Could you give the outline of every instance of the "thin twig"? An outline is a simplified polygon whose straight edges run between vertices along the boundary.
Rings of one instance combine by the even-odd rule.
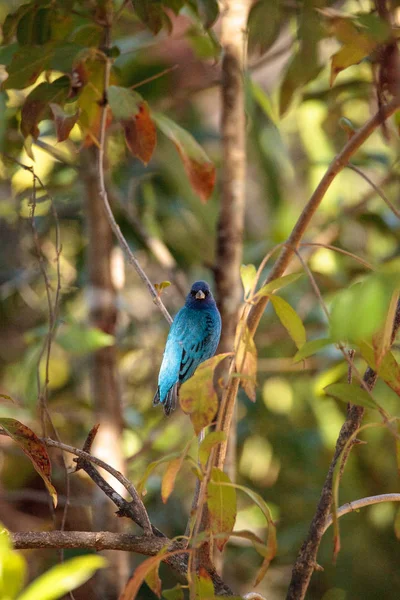
[[[110,75],[112,62],[110,58],[105,57],[104,80],[104,91],[101,114],[99,139],[98,158],[98,169],[99,195],[103,202],[110,225],[119,243],[127,258],[128,262],[132,265],[147,288],[155,303],[169,324],[172,324],[172,318],[163,303],[160,297],[136,258],[132,252],[115,219],[109,203],[108,196],[105,185],[104,168],[105,142],[106,126],[108,106],[107,97],[107,92],[109,85]],[[106,49],[110,47],[110,27],[105,28],[106,35],[105,45]]]
[[[392,203],[384,193],[363,171],[353,164],[349,163],[347,167],[355,172],[359,175],[366,181],[369,183],[369,184],[382,199],[393,213],[396,217],[400,219],[400,212]]]
[[[337,517],[339,518],[351,512],[358,511],[362,508],[372,505],[387,502],[400,502],[400,493],[389,493],[380,495],[372,496],[349,502],[343,505],[337,509]],[[327,519],[323,531],[324,534],[333,522],[332,514],[330,514]]]
[[[378,127],[382,124],[383,120],[388,118],[400,108],[400,96],[394,98],[365,123],[347,142],[340,153],[333,160],[310,199],[304,208],[291,233],[284,248],[265,282],[265,284],[283,275],[293,256],[295,247],[297,248],[302,238],[333,180],[345,167],[354,154]],[[262,315],[268,303],[268,296],[259,300],[252,310],[249,316],[249,328],[252,335],[254,335]]]

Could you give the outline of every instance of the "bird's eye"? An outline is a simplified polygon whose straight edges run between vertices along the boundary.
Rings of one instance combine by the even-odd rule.
[[[191,296],[195,297],[197,292],[193,290],[191,290]]]
[[[208,290],[204,290],[205,296],[208,296],[209,295],[209,291]]]

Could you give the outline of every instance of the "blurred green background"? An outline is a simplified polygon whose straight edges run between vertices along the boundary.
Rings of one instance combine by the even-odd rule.
[[[326,6],[326,2],[264,2],[250,25],[250,50],[246,80],[248,165],[244,251],[243,262],[258,265],[269,249],[286,239],[301,210],[333,158],[346,142],[347,132],[339,123],[343,116],[358,129],[377,107],[369,61],[345,69],[330,89],[330,56],[340,47],[314,8]],[[238,482],[256,490],[268,503],[278,524],[278,554],[258,590],[270,600],[284,599],[291,569],[315,509],[347,407],[324,395],[323,387],[346,377],[346,365],[333,344],[303,363],[292,363],[296,348],[268,305],[255,339],[259,355],[257,401],[253,404],[240,391],[238,411]],[[91,352],[111,340],[88,326],[87,289],[87,232],[83,199],[86,192],[81,162],[82,134],[76,125],[69,141],[57,143],[52,120],[42,121],[38,142],[32,146],[35,163],[27,156],[19,130],[20,108],[30,89],[1,91],[0,149],[33,167],[54,199],[59,217],[62,247],[60,263],[62,291],[58,330],[51,352],[49,409],[63,442],[80,447],[94,422],[89,382]],[[184,303],[181,291],[198,278],[212,281],[220,181],[207,205],[202,204],[191,188],[178,155],[168,140],[159,134],[157,149],[147,168],[129,154],[118,126],[109,128],[108,155],[109,190],[114,211],[125,237],[152,282],[173,281],[163,293],[163,301],[172,314]],[[16,418],[39,432],[36,379],[38,362],[47,326],[45,288],[36,256],[30,219],[31,175],[0,155],[0,392],[12,396],[16,403],[0,402],[0,415]],[[214,37],[206,34],[187,11],[173,18],[173,34],[152,35],[128,9],[122,11],[112,36],[121,53],[115,62],[121,86],[136,84],[176,64],[176,69],[138,88],[152,108],[165,112],[194,135],[220,170],[220,69],[217,21]],[[113,268],[118,287],[117,353],[124,412],[123,449],[130,479],[137,484],[150,462],[183,447],[193,434],[189,419],[179,410],[168,420],[151,406],[168,327],[135,273],[123,260],[116,245]],[[399,547],[395,531],[396,505],[382,503],[341,519],[342,549],[334,566],[332,562],[332,531],[325,534],[317,560],[325,571],[313,574],[308,600],[393,600],[400,596]],[[398,258],[400,223],[366,181],[346,168],[331,185],[304,240],[339,246],[375,265]],[[52,526],[44,488],[27,459],[10,440],[1,439],[0,519],[11,529],[44,529]],[[397,491],[398,485],[394,440],[383,428],[369,430],[363,437],[368,443],[353,449],[340,486],[340,504],[366,496]],[[160,466],[149,476],[145,501],[153,523],[170,537],[183,533],[196,479],[187,465],[178,476],[175,491],[165,506],[160,499],[160,485],[165,466]],[[380,186],[394,204],[398,203],[398,133],[394,124],[389,124],[389,140],[377,130],[357,154],[353,162]],[[328,307],[336,294],[366,274],[367,269],[352,258],[324,248],[303,249]],[[304,321],[308,340],[328,336],[328,324],[305,275],[282,292]],[[260,558],[248,544],[232,539],[224,551],[226,581],[238,592],[250,592]],[[35,222],[51,283],[55,284],[55,228],[45,193],[39,191]],[[91,486],[83,474],[73,476],[68,528],[91,530]],[[240,494],[236,529],[251,529],[262,536],[265,525],[261,512]],[[177,262],[172,272],[159,264],[146,245],[138,221],[148,234],[162,241]],[[398,396],[380,381],[376,389],[376,399],[393,415],[398,409]],[[54,552],[28,552],[31,574],[37,574],[56,560]],[[348,13],[368,12],[374,7],[368,2],[341,2],[340,9]],[[54,463],[54,483],[62,497],[65,492],[62,468]],[[18,6],[18,2],[0,2],[0,22]],[[160,570],[168,588],[174,586],[174,576],[164,565]],[[140,598],[152,598],[152,592],[144,586]],[[361,371],[366,365],[359,359],[355,362]],[[365,422],[377,419],[368,411]],[[132,555],[132,566],[143,559]],[[261,34],[253,23],[263,22]]]

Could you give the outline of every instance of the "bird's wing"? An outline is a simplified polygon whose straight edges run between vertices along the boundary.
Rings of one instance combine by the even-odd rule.
[[[179,381],[183,382],[191,377],[199,364],[211,356],[209,347],[212,334],[213,321],[207,311],[195,311],[188,309],[182,311],[183,315],[179,319],[176,325],[176,336],[181,349],[181,356],[179,370]]]

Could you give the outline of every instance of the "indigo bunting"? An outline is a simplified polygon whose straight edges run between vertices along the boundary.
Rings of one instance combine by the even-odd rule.
[[[197,281],[193,285],[186,299],[185,305],[177,314],[171,326],[167,340],[158,379],[158,388],[153,401],[153,407],[161,403],[167,416],[175,409],[180,385],[192,376],[199,364],[213,356],[219,343],[221,331],[221,317],[208,284],[204,281]]]

